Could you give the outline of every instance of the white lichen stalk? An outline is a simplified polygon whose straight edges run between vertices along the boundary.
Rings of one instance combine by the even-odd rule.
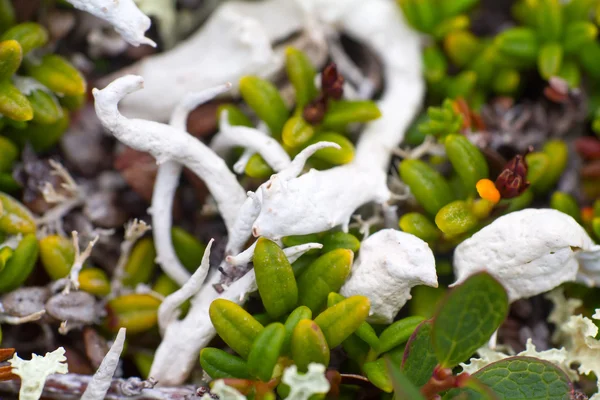
[[[87,12],[110,23],[119,34],[129,43],[135,46],[146,44],[154,47],[157,45],[150,39],[145,37],[145,32],[150,28],[151,22],[150,18],[140,11],[133,0],[66,0],[76,8]]]
[[[125,344],[126,332],[126,328],[120,328],[116,338],[87,387],[80,400],[103,400],[105,397],[112,382],[112,379],[118,366],[121,353]]]

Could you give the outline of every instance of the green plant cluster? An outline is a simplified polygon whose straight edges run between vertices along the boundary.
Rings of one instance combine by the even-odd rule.
[[[423,60],[425,77],[429,85],[429,92],[435,99],[465,97],[473,107],[478,108],[489,95],[515,95],[524,81],[523,74],[536,69],[544,80],[556,75],[566,80],[571,87],[578,87],[584,72],[596,81],[600,76],[600,45],[596,40],[598,29],[592,18],[598,5],[597,0],[576,0],[565,2],[558,0],[520,0],[513,6],[513,16],[519,25],[505,30],[493,37],[478,37],[469,30],[470,20],[468,12],[478,4],[477,0],[446,1],[442,0],[397,0],[408,23],[414,28],[432,37],[433,43],[424,50]]]
[[[433,384],[442,370],[450,371],[460,363],[468,360],[476,350],[485,344],[506,318],[509,306],[507,294],[501,284],[485,272],[476,274],[448,293],[439,303],[434,317],[429,320],[419,316],[411,316],[396,321],[389,325],[372,325],[365,321],[369,313],[369,300],[362,296],[345,297],[337,293],[348,275],[353,259],[353,250],[340,248],[321,253],[301,274],[296,274],[280,247],[269,239],[260,238],[256,246],[254,264],[259,294],[265,313],[252,315],[236,303],[223,299],[214,300],[208,313],[218,335],[236,354],[217,348],[206,347],[200,354],[200,366],[214,379],[221,379],[251,399],[274,399],[277,394],[285,399],[289,389],[281,381],[283,370],[290,365],[296,365],[299,371],[306,371],[310,363],[329,365],[332,350],[340,345],[350,361],[342,366],[338,373],[360,373],[384,393],[395,393],[401,398],[422,399],[422,393],[432,390],[451,399],[465,391],[472,398],[495,398],[493,392],[501,397],[511,388],[510,384],[494,378],[499,374],[518,380],[517,371],[527,370],[527,380],[518,382],[521,390],[545,393],[551,398],[561,398],[572,391],[572,383],[559,368],[545,361],[526,357],[512,357],[485,367],[473,375],[461,374],[449,377],[452,383],[444,387]],[[346,398],[352,398],[354,389],[338,381],[336,390]]]
[[[401,230],[415,235],[439,250],[449,249],[487,224],[500,215],[525,208],[530,205],[536,196],[541,197],[545,196],[553,189],[567,165],[568,149],[566,144],[559,140],[550,140],[538,151],[531,152],[525,156],[527,168],[526,179],[530,186],[517,197],[502,200],[497,204],[478,196],[477,183],[484,179],[497,180],[495,176],[490,176],[488,163],[482,151],[461,134],[464,117],[454,100],[446,99],[440,107],[429,107],[426,115],[416,128],[421,136],[432,135],[444,148],[445,156],[432,156],[428,160],[406,159],[399,163],[399,175],[417,201],[417,209],[411,209],[400,218],[399,225]],[[581,221],[579,207],[576,207],[578,215],[577,220]],[[576,214],[571,210],[570,215]]]
[[[289,47],[286,52],[285,66],[288,78],[295,91],[295,106],[291,111],[276,87],[268,81],[255,76],[245,76],[239,82],[241,97],[256,117],[268,127],[269,134],[279,142],[292,158],[307,146],[322,141],[336,142],[342,149],[320,149],[309,160],[310,166],[317,169],[324,169],[352,161],[354,154],[354,145],[348,137],[348,126],[354,123],[363,123],[379,118],[381,114],[375,103],[368,100],[358,100],[330,99],[325,109],[316,109],[323,114],[316,123],[308,123],[303,115],[303,111],[317,101],[320,95],[315,83],[316,72],[307,56],[299,50]],[[250,177],[263,179],[268,177],[274,172],[259,154],[255,154],[249,160],[245,168],[245,174]],[[218,113],[227,110],[229,123],[233,125],[254,126],[252,120],[239,108],[232,104],[228,104],[221,107]]]
[[[36,269],[42,268],[47,276],[53,281],[67,277],[75,260],[75,250],[72,239],[56,234],[48,235],[38,238],[35,220],[24,205],[10,195],[0,192],[0,243],[10,236],[21,235],[22,237],[15,247],[5,246],[0,248],[0,293],[7,293],[21,287]],[[103,322],[104,327],[112,332],[117,332],[120,327],[126,327],[130,334],[147,331],[155,327],[157,322],[157,312],[161,302],[156,296],[133,293],[113,297],[107,304],[108,317]],[[166,296],[179,289],[178,285],[164,274],[158,272],[156,261],[156,252],[153,241],[149,236],[137,241],[132,248],[124,268],[124,276],[121,283],[125,287],[134,288],[139,284],[149,285],[156,293]],[[173,227],[171,236],[175,252],[182,263],[190,272],[194,272],[201,263],[206,246],[180,227]],[[86,262],[79,276],[80,289],[100,298],[106,297],[111,292],[111,283],[105,271]],[[183,308],[184,313],[190,305],[186,304]]]
[[[69,112],[81,106],[85,99],[86,83],[82,75],[63,57],[45,51],[44,46],[48,43],[49,35],[44,27],[34,22],[16,23],[13,9],[10,0],[0,0],[0,172],[0,190],[14,192],[19,187],[12,177],[10,169],[18,157],[19,151],[28,141],[37,152],[47,150],[55,144],[69,125]]]

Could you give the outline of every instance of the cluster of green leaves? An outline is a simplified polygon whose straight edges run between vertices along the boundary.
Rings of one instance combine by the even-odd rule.
[[[477,109],[489,94],[514,95],[520,87],[523,72],[536,69],[544,80],[556,75],[565,79],[571,87],[578,87],[581,80],[581,73],[585,72],[595,79],[600,78],[600,45],[595,41],[599,29],[591,19],[597,0],[576,0],[565,2],[558,0],[520,0],[513,7],[513,16],[522,25],[500,32],[496,37],[478,37],[468,30],[470,21],[467,12],[477,4],[477,0],[446,1],[442,0],[398,0],[408,22],[416,29],[433,37],[434,43],[425,49],[423,57],[426,78],[431,95],[438,99],[464,97]],[[448,71],[459,71],[453,75]]]
[[[375,103],[367,100],[330,100],[320,123],[312,125],[303,118],[303,109],[319,97],[319,91],[315,85],[316,71],[305,54],[294,48],[288,48],[286,52],[286,69],[288,77],[295,90],[295,108],[290,110],[278,90],[272,83],[255,76],[245,76],[240,81],[240,92],[243,100],[257,118],[265,123],[271,136],[280,142],[284,148],[292,157],[308,146],[320,141],[336,142],[342,149],[323,149],[316,152],[309,161],[310,166],[319,169],[323,169],[350,162],[354,156],[354,144],[347,138],[348,126],[354,123],[363,123],[379,118],[380,112]],[[245,167],[245,174],[250,177],[263,179],[268,177],[274,172],[259,154],[254,154]],[[253,126],[251,119],[239,108],[233,104],[221,106],[219,113],[226,109],[230,124],[234,125]]]
[[[395,392],[399,398],[424,399],[421,393],[436,393],[436,386],[425,387],[441,369],[451,369],[470,358],[477,349],[484,345],[505,319],[508,312],[508,300],[505,290],[496,280],[486,273],[479,273],[467,279],[464,283],[450,291],[440,305],[434,318],[423,322],[416,328],[405,344],[399,343],[397,354],[392,354],[364,364],[363,368],[368,378],[378,387],[387,392]],[[548,399],[566,399],[573,389],[571,383],[563,371],[551,363],[530,357],[513,357],[488,365],[472,375],[463,374],[451,380],[450,387],[438,386],[438,392],[445,399],[459,399],[531,398],[531,394]]]
[[[487,160],[479,148],[473,144],[461,133],[464,118],[454,100],[446,99],[440,107],[428,107],[427,115],[417,127],[421,136],[432,135],[445,147],[445,157],[430,157],[427,161],[415,159],[404,159],[399,166],[401,180],[408,185],[420,208],[404,214],[399,222],[400,228],[404,231],[415,235],[433,246],[439,243],[442,247],[455,244],[476,231],[489,221],[490,214],[493,210],[494,204],[487,200],[477,198],[476,184],[479,180],[490,178]],[[527,179],[530,183],[529,189],[516,198],[503,200],[499,204],[505,213],[527,207],[533,200],[535,195],[545,195],[554,187],[567,165],[568,153],[567,145],[559,140],[550,140],[538,151],[527,154],[525,158],[528,164]],[[441,170],[449,171],[446,176],[442,174]]]
[[[353,249],[358,251],[358,241],[350,235],[338,232],[349,237],[343,238],[331,232],[321,239],[329,245],[321,251],[321,255],[311,254],[308,262],[301,260],[295,268],[289,262],[283,251],[276,243],[264,238],[258,239],[253,258],[258,290],[265,312],[252,316],[239,305],[224,299],[214,300],[209,310],[211,320],[218,334],[239,356],[235,356],[216,348],[206,348],[201,353],[200,362],[204,370],[214,379],[233,378],[247,381],[245,394],[261,398],[276,387],[279,394],[285,397],[287,390],[280,380],[283,369],[293,363],[304,373],[311,362],[329,365],[330,350],[346,342],[355,334],[376,344],[379,340],[372,327],[365,322],[370,310],[369,300],[362,295],[345,298],[337,293],[350,273],[354,256]],[[289,241],[309,240],[305,237],[285,238]],[[265,391],[265,384],[270,382],[269,390]]]
[[[48,31],[42,26],[33,22],[16,24],[11,2],[7,0],[0,0],[0,136],[0,163],[0,190],[11,192],[18,190],[18,185],[11,176],[11,167],[17,158],[19,151],[28,141],[36,151],[43,151],[53,146],[68,127],[69,123],[69,111],[77,108],[85,101],[86,82],[80,73],[64,58],[55,54],[43,54],[43,47],[48,43]]]
[[[57,280],[68,276],[75,259],[75,249],[71,238],[55,234],[44,236],[38,239],[36,235],[37,228],[33,217],[24,205],[10,195],[0,192],[0,245],[8,236],[23,235],[15,249],[9,246],[0,247],[0,293],[6,293],[21,287],[37,266],[43,269],[51,280]],[[143,294],[128,294],[112,298],[107,305],[108,317],[105,322],[106,328],[115,333],[121,327],[126,327],[130,334],[146,331],[153,328],[157,322],[157,311],[161,301],[154,296]],[[154,291],[164,296],[168,295],[179,289],[178,285],[164,274],[158,272],[156,261],[156,251],[152,239],[148,237],[137,241],[130,252],[124,271],[122,286],[133,288],[139,284],[150,285]],[[172,240],[176,253],[184,266],[192,273],[200,265],[206,246],[181,228],[176,227],[172,228]],[[104,270],[86,263],[79,276],[80,289],[100,298],[108,295],[111,289],[109,279]]]

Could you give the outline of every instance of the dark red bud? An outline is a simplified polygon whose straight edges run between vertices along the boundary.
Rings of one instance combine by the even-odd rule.
[[[600,159],[600,140],[592,137],[581,137],[575,140],[575,147],[576,151],[580,154],[580,156],[586,159]]]
[[[342,98],[343,94],[343,86],[344,80],[343,76],[338,73],[336,63],[329,63],[325,68],[322,73],[321,78],[321,85],[323,93],[326,97],[338,100]]]
[[[326,106],[327,104],[325,99],[323,96],[319,96],[317,99],[306,105],[303,111],[303,116],[304,120],[310,124],[314,125],[318,124],[323,120],[326,110]]]
[[[495,185],[500,193],[502,198],[508,199],[516,197],[522,194],[530,185],[526,178],[528,169],[526,161],[523,155],[517,155],[506,164],[504,168],[495,181]]]

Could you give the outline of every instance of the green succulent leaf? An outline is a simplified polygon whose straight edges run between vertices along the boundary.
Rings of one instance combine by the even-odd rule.
[[[17,25],[11,28],[2,35],[0,39],[3,40],[16,40],[21,46],[23,54],[26,54],[32,50],[46,44],[48,40],[48,33],[46,29],[39,24],[32,22],[25,22]]]
[[[124,269],[125,275],[122,281],[123,284],[130,287],[134,287],[141,283],[147,283],[153,275],[156,269],[156,265],[155,261],[157,256],[153,241],[151,237],[146,237],[137,241],[132,250]]]
[[[370,303],[367,297],[363,296],[352,296],[327,309],[317,316],[314,320],[321,329],[325,337],[330,348],[333,348],[339,345],[353,333],[357,330],[360,325],[365,321],[368,315],[370,307]]]
[[[297,366],[299,371],[306,372],[310,363],[319,363],[328,366],[330,359],[330,350],[324,335],[318,324],[311,320],[307,319],[303,319],[295,326],[291,339],[291,353],[293,361]]]
[[[17,160],[19,153],[17,146],[8,139],[4,137],[0,136],[0,172],[10,172],[15,161]]]
[[[80,272],[79,279],[80,289],[96,296],[102,297],[108,295],[111,289],[110,286],[110,282],[107,275],[102,269],[96,268],[85,268]]]
[[[291,338],[294,330],[297,325],[301,320],[306,319],[312,319],[312,311],[308,307],[304,306],[300,306],[293,310],[287,318],[284,324],[285,330],[285,335],[284,342],[282,346],[282,353],[289,353],[290,349]]]
[[[108,302],[106,307],[108,314],[108,329],[112,332],[116,332],[122,327],[126,328],[128,333],[132,335],[146,331],[156,326],[158,318],[158,311],[161,301],[152,295],[132,293],[120,296],[112,299]]]
[[[171,236],[174,249],[178,258],[182,264],[188,271],[193,272],[200,266],[204,253],[206,249],[206,245],[202,243],[193,236],[183,229],[179,227],[173,227],[171,231]]]
[[[432,336],[435,353],[442,367],[451,368],[466,360],[480,347],[485,344],[507,316],[508,310],[508,298],[505,290],[499,282],[487,273],[483,272],[471,276],[464,282],[449,292],[445,300],[439,308],[433,324]]]
[[[294,87],[296,96],[296,107],[300,109],[309,103],[317,96],[318,92],[315,83],[316,72],[308,57],[301,51],[292,47],[288,47],[286,50],[286,71],[289,79]]]
[[[391,393],[394,389],[390,375],[387,370],[386,361],[383,357],[374,361],[368,362],[363,365],[363,371],[366,376],[370,382],[378,388],[387,393]]]
[[[412,234],[429,243],[435,242],[441,235],[440,230],[436,227],[434,223],[429,220],[429,218],[422,214],[417,212],[411,212],[403,215],[399,221],[399,226],[402,231]]]
[[[224,340],[226,344],[244,358],[247,359],[252,347],[252,344],[260,332],[265,328],[240,306],[230,301],[223,299],[217,299],[212,302],[209,308],[209,315],[212,323],[220,337]]]
[[[561,45],[555,42],[543,44],[540,50],[538,57],[538,68],[541,76],[545,79],[558,75],[562,64],[563,56],[563,49]]]
[[[335,128],[352,123],[365,123],[376,119],[381,116],[381,113],[375,102],[368,100],[341,100],[339,101],[331,101],[325,114],[322,124],[326,128]]]
[[[289,112],[277,88],[271,83],[255,76],[248,76],[241,78],[239,84],[241,96],[244,100],[253,110],[260,119],[266,123],[272,136],[277,139],[280,139],[284,125],[288,118]]]
[[[242,379],[246,379],[251,377],[249,372],[247,363],[239,357],[228,353],[220,349],[207,347],[203,349],[200,354],[200,364],[204,371],[213,379],[235,378]]]
[[[54,92],[66,95],[79,95],[85,93],[86,89],[86,84],[85,80],[78,70],[70,64],[67,60],[60,56],[53,54],[46,54],[39,63],[27,63],[26,67],[31,77],[32,77],[47,87]]]
[[[360,241],[353,235],[349,233],[339,231],[337,232],[330,232],[324,235],[322,241],[323,245],[322,252],[325,253],[338,249],[348,249],[355,253],[359,251],[360,245]]]
[[[8,81],[0,81],[0,114],[15,121],[30,121],[33,117],[33,110],[31,105],[27,98],[11,83]]]
[[[266,382],[270,380],[272,376],[283,346],[285,337],[285,328],[283,324],[279,323],[272,323],[268,325],[258,334],[253,343],[248,358],[248,370],[252,376]]]
[[[53,124],[60,120],[63,116],[63,110],[55,96],[47,91],[37,89],[39,90],[34,90],[29,94],[27,96],[33,110],[33,122],[43,125]]]
[[[265,238],[259,238],[257,242],[253,257],[254,267],[258,289],[263,304],[268,314],[273,318],[277,318],[292,310],[297,305],[299,289],[294,276],[293,270],[289,262],[282,249],[275,243]]]
[[[458,235],[466,232],[474,228],[479,221],[470,206],[466,201],[460,200],[456,200],[446,205],[439,210],[435,217],[435,221],[438,228],[447,235],[452,236]]]
[[[341,147],[340,149],[328,148],[321,149],[315,152],[311,158],[324,161],[334,165],[340,165],[349,163],[353,160],[355,151],[353,143],[349,139],[342,135],[334,132],[325,132],[317,135],[307,142],[307,146],[319,142],[332,142],[337,144]]]
[[[353,258],[353,251],[346,249],[336,249],[321,256],[310,265],[298,278],[298,296],[299,304],[304,305],[311,309],[313,313],[317,313],[325,307],[329,293],[339,291],[349,274],[352,266]]]
[[[24,234],[35,233],[36,229],[34,218],[28,209],[20,202],[7,194],[0,192],[0,232],[13,235],[19,233]]]
[[[274,172],[272,168],[265,161],[260,154],[256,153],[250,157],[244,171],[246,175],[252,178],[263,179],[269,178]]]
[[[49,235],[39,240],[40,256],[42,264],[49,276],[54,280],[66,277],[69,273],[73,264],[75,257],[75,250],[73,246],[73,242],[67,238],[59,235]]]
[[[10,79],[20,66],[22,60],[23,52],[19,43],[14,40],[6,40],[0,42],[0,81]]]
[[[21,286],[32,272],[36,264],[38,258],[39,250],[38,242],[35,234],[26,234],[21,240],[14,251],[10,253],[10,257],[3,262],[4,266],[0,271],[0,293],[5,293],[13,290]]]
[[[411,337],[417,328],[424,320],[424,318],[419,316],[410,316],[397,321],[388,326],[381,334],[379,338],[380,342],[379,352],[384,353],[408,341]]]
[[[451,188],[445,178],[431,166],[423,161],[415,159],[407,159],[400,162],[399,171],[402,181],[408,185],[412,193],[423,208],[431,215],[436,215],[440,209],[453,200],[453,196]]]
[[[470,142],[465,136],[458,134],[450,134],[443,140],[447,155],[454,169],[463,181],[464,185],[470,192],[474,192],[476,184],[480,179],[487,178],[489,174],[486,160],[479,148]]]
[[[379,339],[373,327],[369,323],[365,321],[359,325],[354,334],[355,335],[366,343],[374,350],[379,352],[380,346]],[[327,302],[327,306],[330,307],[344,300],[345,297],[337,293],[333,292],[328,295]]]

